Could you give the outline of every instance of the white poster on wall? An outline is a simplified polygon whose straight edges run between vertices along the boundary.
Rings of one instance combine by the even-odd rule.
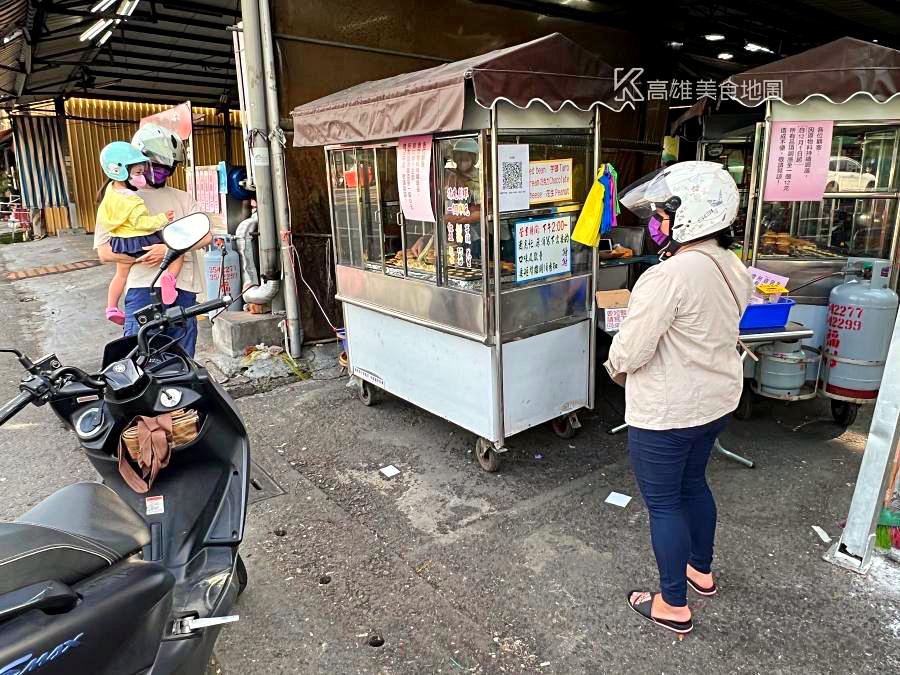
[[[498,148],[498,158],[500,173],[500,200],[499,204],[501,213],[529,209],[529,146],[525,144],[500,144]]]
[[[423,135],[400,138],[397,147],[397,171],[400,201],[404,217],[409,220],[435,223],[430,190],[432,135]]]

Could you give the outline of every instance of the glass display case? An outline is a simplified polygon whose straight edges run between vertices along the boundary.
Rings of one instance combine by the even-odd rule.
[[[596,252],[570,239],[597,167],[595,113],[569,113],[581,126],[557,128],[553,113],[538,105],[523,119],[517,112],[515,131],[491,127],[429,137],[428,193],[434,222],[406,218],[400,194],[409,189],[397,159],[404,139],[326,147],[336,256],[338,298],[343,304],[353,373],[367,385],[386,389],[471,429],[489,444],[482,451],[502,450],[504,438],[538,423],[555,420],[564,427],[577,409],[592,405],[594,318],[592,298]],[[452,360],[442,389],[407,376],[405,362]],[[513,147],[521,161],[494,166],[496,149]],[[402,345],[395,363],[385,344]],[[518,189],[518,199],[509,202],[506,195]],[[418,190],[424,194],[424,178],[419,176]]]

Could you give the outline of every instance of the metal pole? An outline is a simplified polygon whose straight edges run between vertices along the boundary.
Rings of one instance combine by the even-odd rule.
[[[894,449],[900,441],[900,313],[898,313],[893,332],[881,384],[870,428],[845,527],[840,538],[826,554],[825,559],[839,566],[864,574],[871,563],[876,527],[887,486]]]
[[[275,221],[281,249],[281,264],[284,281],[283,288],[289,353],[293,358],[301,357],[303,333],[299,316],[300,309],[293,255],[292,227],[288,197],[284,154],[285,138],[280,126],[280,119],[271,20],[268,0],[259,0],[259,19],[264,76],[268,134],[271,157],[271,174]]]
[[[492,236],[494,271],[494,346],[496,369],[494,375],[494,389],[496,401],[496,410],[498,414],[497,443],[501,448],[505,440],[503,374],[501,304],[501,267],[500,234],[499,179],[498,152],[498,126],[497,103],[490,110],[491,124],[491,172],[492,183],[491,198],[493,223]],[[482,241],[482,256],[486,257],[488,248],[486,241]]]
[[[753,233],[753,246],[751,264],[756,267],[759,250],[760,231],[764,201],[765,184],[767,176],[767,167],[769,156],[769,148],[771,139],[772,117],[772,110],[771,101],[766,101],[766,113],[763,140],[764,144],[759,175],[759,182],[757,192],[757,208],[755,214]]]
[[[243,23],[244,60],[247,74],[246,91],[247,97],[248,131],[246,141],[250,146],[259,223],[260,274],[263,279],[277,279],[279,274],[278,263],[278,240],[274,213],[268,135],[265,130],[266,120],[266,99],[261,40],[260,11],[260,0],[241,0]]]
[[[751,172],[748,196],[748,210],[745,225],[741,259],[746,265],[750,247],[751,238],[754,228],[754,216],[757,208],[761,209],[761,205],[757,205],[758,182],[760,171],[757,160],[760,156],[759,147],[760,138],[763,125],[762,123],[756,123],[755,128],[751,162]]]
[[[599,267],[598,249],[594,246],[591,253],[591,281],[590,285],[591,291],[588,300],[590,308],[589,314],[591,322],[589,333],[589,372],[588,409],[594,409],[596,392],[597,329],[596,296]],[[599,105],[594,108],[593,131],[593,171],[590,185],[592,186],[599,170],[601,145],[600,136],[601,121]]]

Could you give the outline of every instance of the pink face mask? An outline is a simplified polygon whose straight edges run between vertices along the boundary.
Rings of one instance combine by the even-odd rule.
[[[650,236],[656,244],[662,246],[668,241],[669,237],[661,230],[662,222],[657,215],[652,215],[648,223],[648,228]]]
[[[132,186],[138,189],[146,188],[147,182],[145,176],[142,174],[136,174],[134,175],[130,175],[129,179]]]

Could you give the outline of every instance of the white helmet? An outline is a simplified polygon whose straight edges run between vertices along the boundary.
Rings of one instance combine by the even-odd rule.
[[[649,219],[660,207],[670,216],[670,237],[675,246],[702,239],[729,229],[737,214],[739,203],[739,193],[735,182],[727,170],[719,163],[703,161],[687,161],[677,163],[648,175],[623,189],[620,196],[621,203],[641,219]]]
[[[141,127],[134,136],[131,143],[139,150],[152,162],[174,168],[176,162],[185,162],[185,154],[183,144],[180,138],[172,131],[154,123],[147,123]]]

